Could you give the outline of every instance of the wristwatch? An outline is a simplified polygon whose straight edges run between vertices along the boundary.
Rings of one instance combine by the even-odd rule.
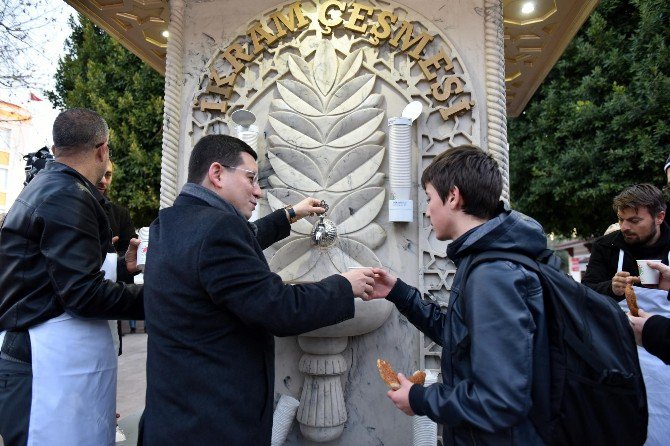
[[[289,205],[284,208],[287,211],[288,215],[289,222],[292,224],[300,220],[300,217],[298,217],[295,211],[291,205]]]

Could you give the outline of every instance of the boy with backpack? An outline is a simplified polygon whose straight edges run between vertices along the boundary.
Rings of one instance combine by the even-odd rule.
[[[446,254],[459,267],[451,287],[449,306],[445,313],[435,304],[422,300],[419,291],[381,269],[375,269],[375,287],[372,298],[387,298],[419,329],[442,347],[441,369],[443,382],[426,387],[414,385],[399,373],[400,389],[387,393],[394,404],[407,415],[424,415],[443,425],[443,439],[445,445],[642,444],[646,435],[646,403],[632,333],[624,315],[613,302],[596,295],[596,301],[605,301],[603,317],[613,318],[606,323],[621,326],[615,334],[623,339],[610,342],[631,346],[617,350],[616,358],[623,357],[622,363],[607,368],[615,359],[605,356],[593,386],[586,387],[567,378],[565,371],[579,369],[584,361],[573,360],[574,356],[560,339],[575,337],[575,349],[594,349],[585,335],[565,328],[573,323],[557,324],[548,314],[564,314],[556,306],[565,292],[554,292],[553,275],[544,269],[555,270],[559,282],[568,277],[548,265],[539,266],[538,257],[548,259],[546,238],[540,225],[525,215],[505,209],[499,200],[502,190],[502,178],[497,163],[487,154],[474,146],[462,146],[440,153],[426,169],[421,179],[428,201],[426,215],[438,240],[452,240]],[[602,383],[630,391],[623,404],[599,400],[611,406],[589,407],[590,387],[600,392]],[[619,425],[611,443],[602,433],[611,427],[607,421],[602,427],[590,414],[612,410],[618,415],[617,424],[626,416],[633,432]],[[594,427],[596,443],[588,443],[589,439],[587,423]],[[564,426],[564,421],[575,424],[574,428]],[[623,396],[617,392],[612,401]],[[566,286],[579,286],[573,281]],[[550,302],[544,294],[552,295]]]

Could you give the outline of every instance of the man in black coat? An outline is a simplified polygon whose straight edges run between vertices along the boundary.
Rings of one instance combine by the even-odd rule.
[[[112,202],[108,201],[105,208],[109,219],[110,227],[112,231],[112,242],[116,251],[119,256],[123,256],[128,249],[131,239],[138,237],[133,226],[128,209]],[[114,164],[110,159],[107,164],[106,172],[97,184],[96,187],[104,197],[109,199],[109,191],[113,182]],[[117,281],[130,284],[134,284],[134,275],[126,272],[117,276]],[[118,341],[118,354],[122,355],[122,343],[121,339],[122,335],[121,321],[117,321]],[[131,332],[135,332],[136,320],[129,320]]]
[[[312,284],[288,285],[269,269],[262,250],[289,235],[290,224],[311,213],[324,213],[317,200],[309,197],[292,207],[277,210],[253,223],[248,222],[261,194],[255,152],[243,141],[224,135],[207,135],[198,142],[191,153],[188,170],[188,181],[172,207],[161,210],[150,228],[149,247],[145,269],[145,303],[148,338],[147,365],[147,393],[142,436],[145,446],[182,445],[237,445],[260,446],[270,444],[274,393],[274,337],[295,335],[346,320],[354,316],[354,295],[368,300],[374,282],[372,269],[364,269],[331,276]]]
[[[0,391],[0,434],[7,445],[44,445],[65,444],[74,446],[107,445],[114,443],[116,390],[116,359],[107,319],[144,318],[142,286],[121,284],[105,278],[106,273],[136,272],[136,252],[139,240],[132,241],[128,256],[117,258],[109,254],[112,249],[112,236],[104,207],[107,201],[94,186],[104,174],[109,156],[109,130],[103,118],[93,111],[85,109],[70,109],[59,114],[53,125],[53,133],[55,161],[48,164],[22,191],[8,213],[0,231]]]
[[[661,190],[650,184],[638,184],[627,188],[614,198],[613,207],[617,215],[621,229],[598,238],[593,244],[592,251],[582,283],[600,293],[609,296],[618,301],[624,299],[624,291],[627,278],[631,276],[639,276],[637,260],[660,260],[667,265],[670,251],[670,228],[664,221],[666,206]]]

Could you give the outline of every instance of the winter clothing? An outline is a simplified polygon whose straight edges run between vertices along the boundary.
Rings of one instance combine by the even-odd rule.
[[[423,301],[420,292],[399,280],[387,298],[418,328],[443,348],[441,367],[443,382],[426,387],[412,385],[409,396],[411,408],[418,415],[425,415],[444,426],[443,440],[445,445],[538,445],[543,443],[529,417],[530,410],[541,414],[541,419],[548,419],[550,395],[548,339],[541,284],[537,275],[510,261],[495,261],[478,265],[471,271],[466,284],[462,282],[458,270],[452,284],[449,305],[445,314],[437,305]],[[534,258],[546,249],[546,238],[537,222],[515,211],[505,212],[464,234],[449,245],[447,254],[462,272],[475,254],[490,250],[511,250]]]
[[[582,279],[582,283],[600,293],[609,296],[618,301],[623,300],[625,296],[617,296],[613,293],[611,285],[613,276],[618,272],[619,251],[623,250],[624,254],[622,270],[638,277],[639,273],[636,261],[642,259],[661,259],[663,264],[668,264],[668,254],[670,250],[670,228],[666,223],[662,223],[660,227],[661,234],[658,241],[651,246],[637,245],[629,245],[625,241],[621,231],[616,231],[598,238],[593,243],[590,257],[585,274]]]
[[[654,315],[647,320],[642,331],[642,343],[644,348],[650,353],[658,357],[665,363],[670,365],[670,318],[663,317],[658,315]]]
[[[112,253],[111,232],[105,209],[109,203],[90,182],[75,170],[59,162],[51,162],[24,188],[9,212],[0,231],[0,356],[0,375],[5,380],[0,389],[0,433],[7,444],[20,446],[28,443],[76,446],[113,443],[115,422],[116,358],[107,319],[144,317],[142,287],[116,284],[116,270],[126,270],[125,261]]]
[[[147,396],[143,432],[144,446],[172,444],[189,445],[270,445],[274,394],[274,336],[291,336],[348,319],[354,316],[354,303],[351,285],[343,276],[335,275],[313,284],[285,285],[279,276],[271,272],[262,250],[289,235],[290,225],[282,208],[251,224],[230,204],[204,187],[188,183],[171,207],[160,211],[159,216],[151,225],[145,276],[148,343],[147,372]]]

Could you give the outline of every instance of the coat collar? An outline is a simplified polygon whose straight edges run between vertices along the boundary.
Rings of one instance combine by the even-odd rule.
[[[234,206],[212,191],[200,185],[193,183],[186,183],[182,189],[181,194],[188,195],[203,201],[212,207],[228,212],[236,214],[245,221],[254,234],[257,235],[257,228],[255,224],[247,220]]]
[[[87,191],[91,193],[96,200],[105,208],[110,207],[109,200],[103,195],[100,192],[90,181],[74,169],[65,164],[55,161],[51,161],[46,164],[44,171],[62,172],[74,177],[81,183]]]

